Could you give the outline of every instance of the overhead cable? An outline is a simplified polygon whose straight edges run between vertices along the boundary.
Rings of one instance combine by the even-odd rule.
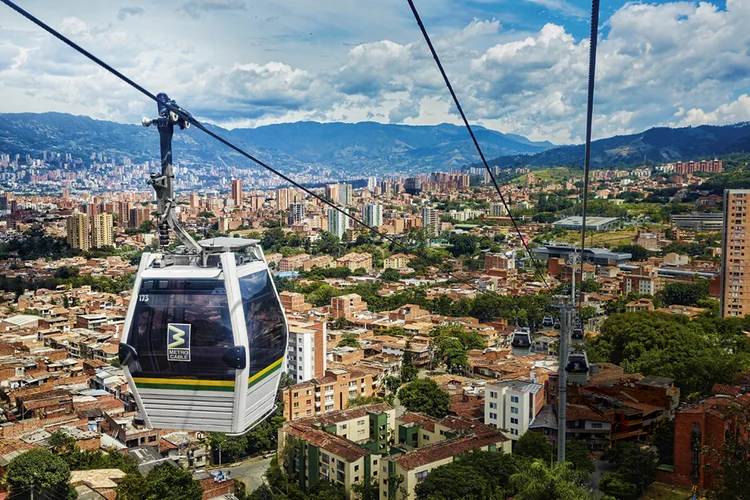
[[[538,276],[540,276],[545,286],[550,293],[554,293],[551,288],[546,279],[546,273],[540,269],[538,261],[531,251],[522,234],[516,220],[511,213],[510,208],[489,165],[450,81],[438,55],[433,45],[430,37],[423,23],[413,0],[407,0],[416,21],[431,52],[433,58],[451,95],[464,124],[470,135],[475,147],[488,174],[511,221],[514,228],[520,239],[523,246],[530,258]]]

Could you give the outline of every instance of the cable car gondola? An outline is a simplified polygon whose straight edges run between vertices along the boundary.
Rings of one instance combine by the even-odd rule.
[[[585,351],[574,351],[569,353],[568,360],[566,367],[568,382],[579,384],[587,383],[589,376],[589,365]]]
[[[554,324],[554,320],[552,316],[544,316],[543,318],[542,325],[543,327],[548,328],[552,327]]]
[[[579,327],[574,327],[571,336],[572,341],[574,344],[578,344],[583,343],[584,339],[584,332],[583,328]]]
[[[520,355],[529,354],[532,342],[530,329],[527,327],[520,327],[515,329],[511,342],[513,354]]]
[[[217,238],[195,242],[179,224],[174,212],[171,163],[171,135],[174,124],[182,125],[178,116],[160,109],[160,118],[149,123],[157,123],[162,140],[162,177],[152,176],[151,183],[157,191],[160,241],[163,251],[142,255],[121,340],[119,355],[127,380],[147,426],[154,428],[213,431],[234,434],[244,433],[275,410],[275,399],[287,347],[288,328],[279,298],[258,241],[235,238]],[[174,252],[166,251],[171,228],[182,245]]]

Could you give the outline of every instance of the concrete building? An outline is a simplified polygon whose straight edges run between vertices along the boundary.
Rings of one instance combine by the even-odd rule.
[[[600,248],[585,248],[583,254],[583,258],[584,262],[596,265],[613,266],[618,266],[626,264],[632,258],[632,254],[624,252],[615,252]],[[546,261],[550,259],[566,259],[573,253],[580,253],[580,247],[564,244],[551,244],[533,248],[532,251],[538,259]]]
[[[356,313],[360,313],[367,310],[367,303],[363,301],[358,294],[349,294],[331,298],[331,318],[336,319],[341,317],[346,318],[351,318]]]
[[[352,485],[370,481],[375,478],[379,484],[382,456],[388,453],[387,447],[390,435],[394,434],[395,418],[395,410],[383,403],[377,403],[343,411],[335,412],[315,418],[306,419],[286,424],[279,431],[279,455],[288,445],[293,448],[297,458],[285,472],[297,482],[303,491],[307,491],[321,481],[328,481],[341,487],[348,497],[352,497]]]
[[[351,184],[343,183],[344,184],[339,184],[338,201],[339,204],[347,206],[352,205],[353,199],[353,189]]]
[[[432,208],[424,207],[422,210],[422,223],[423,227],[427,230],[431,229],[434,236],[440,233],[440,216],[438,211]]]
[[[327,210],[328,218],[328,232],[336,236],[341,240],[345,234],[346,230],[350,228],[349,221],[349,217],[338,211],[331,208]]]
[[[334,203],[339,203],[339,184],[330,184],[325,186],[325,197],[330,201]]]
[[[367,178],[367,189],[371,192],[375,192],[375,190],[378,184],[377,182],[377,178],[373,176],[371,176]]]
[[[362,207],[362,213],[363,221],[368,225],[372,227],[378,227],[383,225],[383,206],[379,204],[364,204]]]
[[[75,214],[69,217],[66,222],[67,236],[67,242],[73,248],[80,249],[86,251],[92,248],[100,248],[106,246],[111,246],[114,244],[113,229],[113,218],[112,214],[106,213],[91,216],[80,214]]]
[[[724,223],[724,218],[722,214],[718,213],[693,213],[689,215],[673,215],[671,219],[673,225],[680,229],[696,231],[718,231],[722,230]]]
[[[721,289],[721,311],[723,317],[742,317],[750,312],[750,188],[739,190],[725,190],[724,198]]]
[[[455,457],[474,450],[511,452],[511,442],[503,433],[488,426],[457,417],[449,416],[439,420],[421,414],[407,413],[396,419],[396,439],[390,455],[382,457],[382,465],[379,472],[380,500],[403,500],[415,498],[415,488],[433,469],[454,461]]]
[[[286,388],[281,390],[281,399],[284,404],[283,411],[285,419],[291,421],[306,417],[310,417],[348,408],[349,400],[358,397],[370,397],[377,391],[372,373],[354,370],[350,371],[338,369],[332,370],[328,369],[323,378],[315,378]]]
[[[598,231],[608,230],[618,224],[619,220],[618,218],[603,217],[587,217],[586,222],[586,226],[587,230]],[[553,223],[553,226],[568,230],[578,230],[582,229],[583,221],[581,216],[571,216]]]
[[[292,379],[297,383],[324,376],[327,364],[326,359],[327,348],[326,337],[326,322],[300,322],[289,319],[289,340],[287,358],[287,370]]]
[[[288,225],[292,225],[302,221],[305,219],[305,207],[304,203],[289,203]]]
[[[242,207],[243,203],[242,180],[240,179],[232,179],[231,184],[231,193],[234,207]]]
[[[527,431],[544,404],[544,394],[543,385],[519,380],[506,380],[487,384],[485,388],[485,424],[505,430],[508,437],[512,440],[516,440]]]

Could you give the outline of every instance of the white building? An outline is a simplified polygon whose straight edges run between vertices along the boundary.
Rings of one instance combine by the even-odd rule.
[[[367,178],[367,188],[370,192],[374,192],[377,185],[377,178],[372,176]]]
[[[504,430],[510,439],[517,440],[525,433],[544,404],[544,396],[543,385],[534,383],[516,380],[506,380],[487,384],[485,388],[485,424]]]
[[[287,356],[287,371],[294,381],[298,383],[318,377],[323,377],[327,367],[327,361],[326,322],[311,324],[289,322],[289,344]]]
[[[383,206],[379,204],[363,204],[362,209],[363,219],[366,224],[372,227],[379,227],[383,225]]]
[[[328,209],[328,232],[335,235],[341,240],[346,232],[349,227],[349,218],[339,211],[332,209]]]
[[[436,210],[425,206],[422,210],[422,220],[423,226],[426,230],[429,228],[433,229],[433,234],[437,235],[440,231],[440,219],[439,212]]]

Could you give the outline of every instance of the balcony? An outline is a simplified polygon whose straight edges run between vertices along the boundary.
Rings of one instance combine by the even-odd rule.
[[[324,392],[324,394],[326,397],[331,396],[331,398],[334,394],[334,390],[328,390]]]

